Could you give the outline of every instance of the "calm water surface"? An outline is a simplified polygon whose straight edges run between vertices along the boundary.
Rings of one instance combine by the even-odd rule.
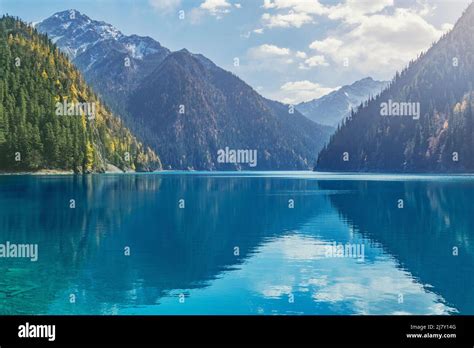
[[[474,176],[412,176],[319,174],[303,172],[275,173],[196,173],[124,174],[124,175],[56,176],[0,176],[0,243],[38,243],[39,255],[37,263],[26,259],[0,258],[0,314],[374,314],[474,314]],[[359,246],[359,257],[328,257],[328,248],[335,244]],[[76,199],[76,209],[69,209],[70,199]],[[184,199],[185,209],[179,209],[180,199]],[[403,199],[403,209],[398,209],[399,199]],[[126,246],[130,248],[130,256],[124,255]]]

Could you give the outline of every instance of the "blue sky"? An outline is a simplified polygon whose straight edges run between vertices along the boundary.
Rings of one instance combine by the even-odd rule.
[[[74,8],[94,19],[109,22],[125,34],[149,35],[173,51],[185,48],[196,53],[202,53],[220,66],[236,74],[266,97],[289,103],[295,103],[319,97],[338,87],[368,76],[378,79],[390,79],[394,73],[427,48],[455,23],[471,0],[236,0],[81,0],[77,1],[59,0],[0,0],[0,12],[18,16],[27,22],[37,22],[59,11]],[[235,58],[239,59],[239,66],[234,66]]]

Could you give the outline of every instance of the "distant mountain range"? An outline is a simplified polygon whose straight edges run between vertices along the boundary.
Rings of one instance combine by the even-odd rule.
[[[86,79],[113,110],[120,115],[137,136],[158,153],[165,169],[223,170],[230,169],[284,170],[313,168],[317,154],[329,138],[332,128],[310,121],[298,111],[291,113],[286,105],[265,99],[236,76],[220,68],[204,56],[185,51],[171,52],[149,37],[126,36],[109,24],[93,20],[73,9],[57,13],[37,24],[36,29],[47,34],[60,49],[68,54],[83,73]],[[258,165],[254,167],[231,160],[219,162],[217,152],[225,148],[257,151]]]
[[[296,109],[313,121],[325,125],[335,127],[345,118],[350,115],[352,109],[357,109],[361,104],[369,99],[369,97],[377,95],[388,85],[389,81],[379,81],[373,80],[370,76],[352,84],[344,86],[324,96],[308,102],[304,102],[297,105]]]
[[[474,115],[473,111],[474,41],[474,4],[471,4],[463,14],[450,32],[446,34],[425,53],[410,63],[406,69],[396,75],[388,88],[380,96],[373,98],[348,119],[332,137],[328,145],[321,152],[315,169],[323,171],[369,171],[402,172],[474,172]]]

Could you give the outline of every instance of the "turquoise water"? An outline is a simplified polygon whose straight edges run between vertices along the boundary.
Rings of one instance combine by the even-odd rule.
[[[474,314],[474,176],[415,176],[318,174],[305,172],[253,173],[188,173],[171,172],[159,174],[66,176],[0,176],[0,242],[38,244],[38,262],[23,258],[0,258],[0,314],[374,314]],[[358,246],[357,255],[327,253],[335,244]],[[70,209],[70,199],[75,199],[76,208]]]

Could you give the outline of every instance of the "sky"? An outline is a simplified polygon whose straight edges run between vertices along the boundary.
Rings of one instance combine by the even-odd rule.
[[[135,34],[150,36],[172,51],[185,48],[194,53],[204,54],[218,65],[240,77],[265,97],[291,104],[318,98],[340,87],[369,76],[379,80],[389,80],[411,60],[427,49],[452,27],[472,0],[75,0],[0,0],[0,12],[16,16],[28,22],[38,22],[59,11],[75,9],[93,19],[108,22],[127,35]]]

